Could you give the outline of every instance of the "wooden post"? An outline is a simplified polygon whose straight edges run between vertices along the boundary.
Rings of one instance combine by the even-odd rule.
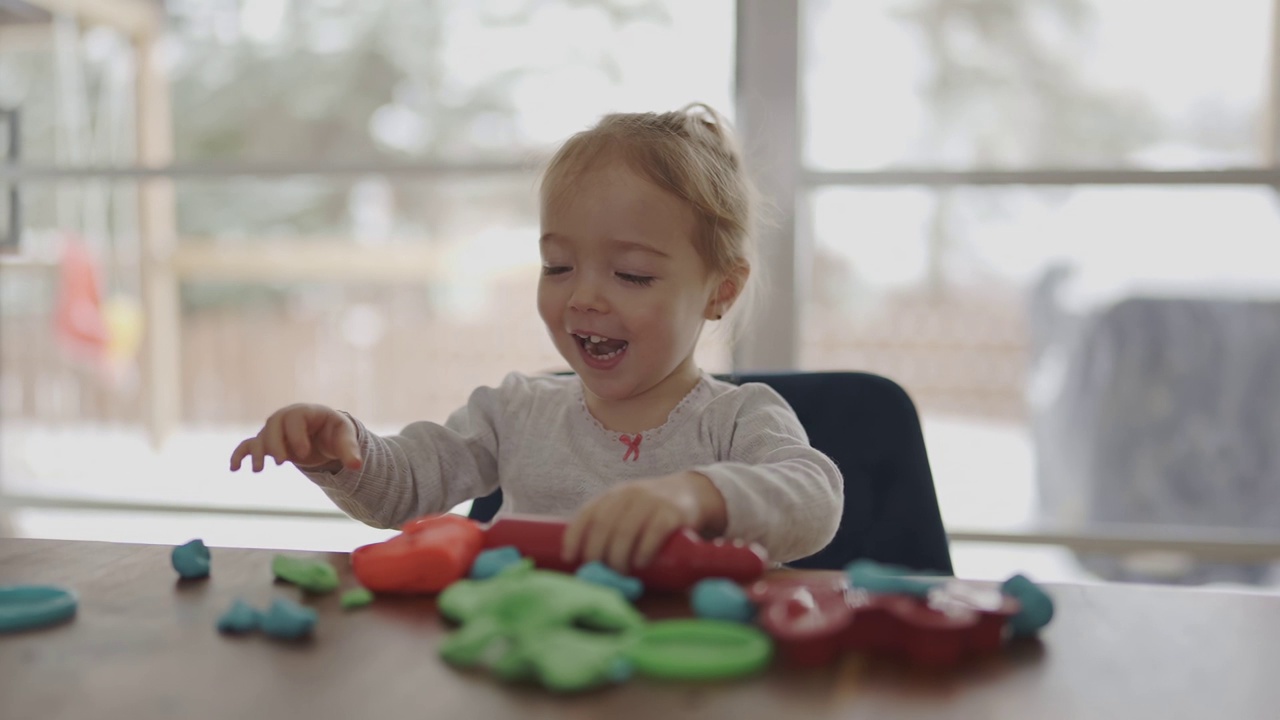
[[[800,162],[799,69],[801,22],[799,3],[770,0],[737,0],[737,124],[743,143],[746,163],[773,217],[759,232],[759,260],[768,283],[734,350],[734,368],[738,371],[784,370],[796,368],[799,358],[801,306],[811,267],[808,256],[807,213],[796,211]]]
[[[1270,70],[1268,74],[1268,89],[1263,101],[1267,103],[1265,115],[1266,121],[1264,125],[1264,163],[1274,169],[1280,169],[1280,0],[1274,0],[1272,10],[1272,27],[1270,39]],[[1280,185],[1275,189],[1280,192]]]
[[[158,448],[176,428],[181,419],[180,307],[178,282],[172,265],[176,234],[176,201],[173,180],[167,177],[151,177],[139,182],[139,216],[144,326],[142,374],[145,399],[145,419],[151,443]],[[136,37],[137,67],[136,99],[137,105],[138,163],[146,168],[171,166],[173,159],[173,133],[168,81],[158,62],[156,38],[151,35]]]

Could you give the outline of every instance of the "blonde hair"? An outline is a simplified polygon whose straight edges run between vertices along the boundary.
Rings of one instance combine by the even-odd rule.
[[[595,126],[570,137],[553,156],[543,174],[540,193],[543,206],[559,203],[571,192],[577,178],[605,158],[621,160],[642,177],[690,204],[696,217],[694,246],[712,274],[728,278],[738,267],[749,271],[732,307],[735,311],[749,304],[757,273],[754,225],[758,206],[757,193],[745,170],[735,138],[727,121],[707,104],[693,103],[675,112],[610,114],[603,117]]]

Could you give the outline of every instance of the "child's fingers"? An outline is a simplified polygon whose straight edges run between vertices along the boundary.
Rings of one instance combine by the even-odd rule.
[[[632,553],[636,546],[636,542],[652,517],[652,508],[645,505],[632,505],[614,522],[602,552],[605,563],[619,572],[627,572],[632,560]]]
[[[257,438],[252,438],[242,441],[235,449],[231,457],[230,464],[231,471],[238,471],[245,456],[250,453],[253,441]]]
[[[330,454],[338,459],[349,469],[359,469],[362,465],[362,459],[354,425],[342,414],[334,412],[328,421],[326,435]]]
[[[580,544],[579,560],[584,563],[603,560],[605,551],[610,539],[614,532],[617,514],[614,509],[615,503],[602,504],[593,512],[589,523],[585,529]]]
[[[266,453],[275,459],[277,466],[290,458],[289,452],[286,448],[282,419],[273,415],[260,435],[263,441],[263,446]]]
[[[351,428],[349,424],[344,424],[344,429],[342,433],[342,441],[341,445],[342,451],[340,456],[343,463],[347,468],[355,470],[362,466],[362,459],[358,442],[355,435],[355,431]]]
[[[652,517],[645,527],[635,546],[634,559],[634,568],[641,568],[647,567],[665,543],[669,536],[680,527],[679,521],[672,513],[663,512]]]
[[[307,459],[311,454],[311,445],[307,429],[306,419],[302,413],[288,413],[283,420],[283,428],[285,444],[290,452],[293,460]]]
[[[604,516],[605,503],[610,496],[606,494],[587,503],[575,516],[566,529],[562,545],[562,560],[566,563],[584,563],[595,558],[588,558],[585,554],[585,547],[588,537],[592,535],[601,523]]]
[[[251,441],[250,454],[252,458],[252,468],[255,473],[260,472],[264,469],[265,452],[261,436],[255,438]]]
[[[565,563],[574,563],[578,558],[582,539],[591,520],[591,515],[594,508],[594,504],[589,504],[578,512],[567,526],[562,541],[561,560]]]

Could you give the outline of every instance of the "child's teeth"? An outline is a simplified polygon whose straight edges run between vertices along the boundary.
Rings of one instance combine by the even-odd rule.
[[[598,343],[603,342],[606,338],[599,336],[593,335],[589,338],[591,342]]]

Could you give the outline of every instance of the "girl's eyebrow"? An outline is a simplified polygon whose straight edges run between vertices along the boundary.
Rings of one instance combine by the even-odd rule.
[[[669,259],[670,255],[654,246],[641,242],[629,240],[615,239],[606,241],[613,249],[623,252],[642,252],[654,255],[662,258]],[[540,245],[559,244],[568,240],[564,237],[553,232],[543,234],[540,238]]]
[[[617,239],[613,239],[608,242],[620,251],[633,251],[649,253],[664,258],[671,257],[665,252],[651,245],[640,242]]]

